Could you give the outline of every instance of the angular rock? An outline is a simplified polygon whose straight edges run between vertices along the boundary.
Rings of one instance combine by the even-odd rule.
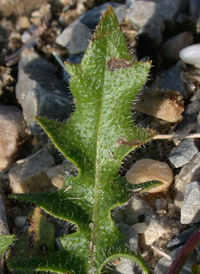
[[[17,108],[13,106],[0,106],[0,171],[1,171],[7,168],[12,164],[13,164],[17,157],[20,149],[19,143],[22,138],[25,137],[25,125],[22,112]]]
[[[198,150],[198,148],[197,148],[199,144],[198,139],[186,139],[182,141],[181,142],[181,143],[173,149],[172,150],[168,156],[167,156],[172,165],[176,168],[182,167],[182,166],[186,164],[197,154]]]
[[[165,71],[164,71],[158,75],[158,81],[161,86],[168,89],[173,90],[179,91],[184,98],[186,99],[188,96],[187,90],[186,90],[185,86],[180,77],[180,74],[182,70],[177,62],[177,65]]]
[[[115,2],[110,1],[112,2],[106,3],[105,3],[96,7],[95,7],[84,14],[77,19],[78,20],[92,30],[94,30],[98,23],[100,19],[104,12],[108,9],[109,5],[111,5],[112,6],[120,24],[122,22],[125,16],[127,8],[126,6]]]
[[[16,87],[16,95],[19,102],[22,105],[24,117],[27,123],[28,128],[34,133],[38,132],[41,128],[35,121],[33,117],[38,115],[47,117],[51,119],[55,119],[63,121],[68,118],[73,108],[71,101],[71,96],[65,81],[56,77],[54,73],[58,70],[56,67],[44,59],[38,56],[35,52],[30,49],[23,50],[19,64],[18,81]]]
[[[151,89],[145,88],[140,91],[140,92],[136,98],[135,103],[134,101],[133,108],[136,110],[141,112],[164,120],[169,122],[174,123],[180,120],[181,116],[182,111],[183,112],[184,108],[181,94],[179,92],[163,89],[165,88],[157,88]]]
[[[141,159],[143,160],[138,160],[131,168],[131,169],[127,171],[126,176],[126,180],[130,183],[135,184],[142,183],[147,181],[156,180],[163,182],[163,185],[154,188],[149,190],[148,193],[153,193],[162,192],[169,187],[173,180],[173,174],[171,169],[170,168],[166,163],[150,159]]]
[[[198,100],[193,101],[193,102],[186,106],[184,111],[182,114],[183,118],[182,120],[177,127],[176,132],[178,134],[187,134],[191,132],[191,131],[195,129],[197,120],[197,117],[199,113],[199,110],[200,104]]]
[[[174,205],[179,209],[181,208],[184,197],[186,186],[187,188],[187,185],[194,181],[199,181],[200,175],[200,153],[198,152],[191,161],[182,168],[178,176],[176,177],[174,191],[175,189]]]
[[[200,221],[200,183],[196,181],[194,181],[187,185],[184,196],[184,198],[181,209],[181,223],[184,224],[196,223]]]
[[[129,19],[132,23],[133,27],[137,30],[138,30],[145,25],[146,25],[149,20],[154,16],[156,7],[156,3],[152,1],[134,1],[130,7],[130,9],[128,13],[127,14],[127,19]]]
[[[55,189],[52,184],[50,179],[47,177],[46,173],[49,169],[55,165],[53,157],[50,154],[46,149],[42,149],[37,152],[29,157],[22,160],[16,162],[16,165],[11,168],[9,174],[10,186],[12,193],[26,193],[30,192],[32,193],[47,192],[51,191]]]
[[[172,37],[165,42],[160,48],[160,52],[163,58],[166,62],[177,62],[179,59],[179,52],[184,48],[193,44],[193,36],[191,32],[184,32]]]
[[[189,11],[191,15],[194,19],[195,21],[199,21],[198,20],[200,16],[200,4],[199,0],[190,0],[189,3]]]
[[[79,21],[75,20],[77,21],[75,21],[64,29],[62,33],[56,38],[56,43],[67,48],[69,54],[78,54],[86,51],[87,48],[92,35],[92,31],[85,25]]]
[[[173,248],[177,247],[181,245],[184,245],[185,243],[192,235],[199,227],[200,229],[200,224],[197,224],[193,225],[194,226],[188,228],[188,229],[181,231],[178,236],[173,237],[167,244],[167,248]]]
[[[142,33],[146,33],[151,37],[154,42],[156,46],[157,47],[158,47],[162,44],[163,38],[162,32],[164,31],[165,27],[163,19],[159,16],[152,16],[144,26],[142,26],[138,32],[138,34]]]

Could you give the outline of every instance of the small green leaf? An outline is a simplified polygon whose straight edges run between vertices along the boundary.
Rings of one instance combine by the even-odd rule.
[[[88,48],[80,64],[75,64],[66,63],[66,70],[71,74],[70,85],[71,91],[73,95],[76,108],[74,114],[65,122],[52,121],[43,117],[37,117],[36,119],[50,137],[57,148],[62,152],[65,157],[76,165],[79,171],[78,176],[66,178],[65,187],[58,192],[45,194],[32,194],[10,195],[14,198],[35,203],[49,213],[57,217],[74,223],[77,227],[77,232],[61,238],[62,249],[48,257],[26,260],[16,260],[9,264],[10,268],[34,270],[56,271],[62,273],[91,274],[100,274],[108,262],[121,258],[128,258],[137,262],[144,271],[148,273],[148,267],[142,258],[127,248],[124,243],[124,236],[120,233],[111,217],[111,210],[116,207],[126,202],[130,193],[128,189],[134,189],[132,185],[119,178],[118,170],[124,157],[130,152],[152,138],[156,134],[153,130],[136,127],[133,123],[131,116],[131,108],[133,100],[146,80],[152,62],[135,62],[129,53],[124,36],[120,28],[115,14],[110,6],[101,19],[96,29]],[[147,183],[144,187],[151,185]]]
[[[12,244],[14,239],[14,235],[0,235],[0,257],[6,249]]]

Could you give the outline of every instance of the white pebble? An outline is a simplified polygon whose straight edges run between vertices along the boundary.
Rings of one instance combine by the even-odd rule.
[[[200,44],[195,44],[190,46],[189,46],[181,50],[179,53],[180,58],[186,63],[196,65],[200,64]]]

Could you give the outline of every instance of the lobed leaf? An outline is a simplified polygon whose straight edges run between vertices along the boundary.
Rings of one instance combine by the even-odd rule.
[[[131,112],[132,102],[147,78],[151,64],[150,62],[141,63],[134,62],[127,48],[125,39],[111,5],[101,19],[90,42],[88,49],[83,58],[81,64],[75,64],[65,63],[66,69],[71,74],[70,85],[76,107],[73,115],[66,122],[60,122],[49,120],[43,117],[37,117],[36,119],[50,137],[54,144],[64,155],[68,159],[78,167],[79,172],[77,177],[66,178],[65,187],[58,192],[45,194],[28,194],[14,195],[10,197],[35,203],[49,213],[57,217],[74,223],[78,227],[77,232],[61,238],[62,249],[48,257],[28,260],[15,260],[8,267],[23,270],[45,270],[56,271],[60,273],[92,274],[101,273],[109,261],[124,257],[136,261],[148,274],[148,267],[143,259],[128,249],[124,243],[124,237],[118,230],[111,217],[111,210],[127,201],[129,194],[129,188],[134,189],[132,185],[119,178],[118,173],[122,160],[128,153],[152,138],[155,133],[151,130],[137,127],[132,123]]]

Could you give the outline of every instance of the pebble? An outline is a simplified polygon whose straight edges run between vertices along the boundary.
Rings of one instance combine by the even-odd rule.
[[[21,227],[25,224],[27,217],[25,216],[17,216],[14,221],[14,224],[18,227],[20,228]]]
[[[134,109],[141,112],[164,120],[168,122],[174,123],[180,120],[181,116],[182,111],[183,112],[184,108],[181,94],[179,92],[163,89],[165,88],[155,88],[153,89],[143,88],[138,95],[133,106]]]
[[[143,26],[142,26],[138,32],[138,34],[145,33],[147,33],[152,39],[156,47],[158,47],[162,44],[163,38],[162,32],[164,31],[165,27],[164,22],[162,18],[158,16],[153,16],[153,17],[149,19],[147,23]]]
[[[199,113],[200,102],[197,100],[194,101],[186,106],[184,111],[182,114],[183,118],[181,122],[178,125],[176,129],[176,133],[179,134],[187,134],[194,130],[196,126],[197,121],[197,117]]]
[[[134,29],[138,30],[146,24],[152,18],[155,13],[156,5],[156,3],[152,1],[134,1],[130,7],[130,9],[128,13],[127,14],[127,20],[128,18],[131,22],[134,28]]]
[[[169,39],[164,43],[162,45],[160,48],[160,52],[164,61],[168,62],[177,62],[179,59],[179,52],[184,48],[193,44],[193,36],[191,32],[184,32],[172,37]]]
[[[29,20],[27,16],[20,16],[17,21],[16,26],[16,30],[21,32],[21,31],[25,30],[29,28],[30,24]]]
[[[113,269],[112,274],[140,274],[141,272],[138,267],[137,263],[131,260],[123,258],[121,258],[120,261],[113,262],[114,267],[113,265],[112,267]]]
[[[40,57],[37,53],[32,50],[27,48],[23,52],[20,59],[19,63],[18,80],[16,87],[16,95],[18,100],[21,105],[23,110],[24,118],[26,120],[27,126],[34,134],[41,130],[41,128],[33,118],[35,116],[45,116],[49,118],[56,120],[62,121],[68,118],[73,108],[71,100],[71,96],[68,88],[65,81],[55,76],[55,72],[57,71],[57,67],[56,67],[44,59]]]
[[[161,86],[167,89],[179,91],[181,94],[185,99],[188,98],[188,93],[186,89],[185,85],[182,81],[180,77],[180,73],[182,72],[182,69],[179,62],[178,64],[177,62],[176,66],[173,67],[160,73],[158,73],[158,81]]]
[[[195,65],[199,65],[200,63],[200,44],[194,44],[196,45],[192,45],[185,48],[181,50],[179,54],[181,59],[186,63],[189,64]]]
[[[198,223],[200,220],[200,182],[195,181],[190,183],[189,183],[186,188],[184,196],[184,199],[182,203],[181,212],[181,223],[184,224]]]
[[[198,181],[200,177],[200,152],[198,152],[190,162],[184,166],[182,168],[180,172],[177,176],[175,181],[175,185],[174,189],[175,191],[174,204],[179,210],[181,208],[184,197],[186,186],[187,188],[187,185],[194,181]]]
[[[87,48],[90,40],[92,36],[92,32],[87,26],[82,23],[78,21],[74,21],[74,22],[64,29],[60,35],[56,38],[56,43],[67,48],[69,54],[78,54],[86,51]]]
[[[138,243],[138,232],[130,226],[124,223],[121,223],[117,225],[117,226],[120,231],[125,237],[125,242],[126,246],[127,246],[134,252],[139,253],[140,251],[140,249]]]
[[[128,8],[124,5],[111,1],[111,2],[100,5],[91,9],[77,19],[78,20],[92,30],[94,30],[98,23],[100,19],[103,14],[108,8],[111,5],[113,8],[119,22],[120,23],[122,22],[125,16],[127,9]]]
[[[170,186],[173,180],[173,175],[172,171],[168,165],[167,163],[162,162],[151,159],[141,159],[143,160],[139,160],[127,171],[126,176],[126,180],[130,183],[135,184],[142,183],[147,181],[156,180],[163,182],[164,184],[160,186],[154,188],[148,191],[148,193],[153,193],[162,192]]]
[[[16,165],[11,168],[9,172],[10,187],[12,193],[27,193],[32,192],[30,193],[48,192],[54,189],[50,179],[47,177],[46,173],[49,169],[55,165],[53,157],[50,154],[46,149],[42,149],[37,152],[22,160],[16,162]]]
[[[176,168],[177,168],[181,167],[189,162],[198,152],[198,146],[199,144],[198,139],[186,139],[182,141],[181,142],[181,143],[174,148],[172,150],[168,155],[167,157],[172,165]]]
[[[63,187],[65,182],[65,178],[68,177],[72,176],[76,176],[77,172],[77,170],[75,166],[72,163],[68,162],[68,163],[60,165],[58,165],[49,169],[46,174],[51,181],[53,185],[59,188],[59,189]]]
[[[193,235],[196,230],[200,228],[200,224],[199,223],[194,225],[193,226],[186,229],[180,232],[179,235],[173,237],[167,244],[167,248],[170,249],[177,247],[181,245],[184,245],[187,240]]]
[[[25,126],[22,111],[17,108],[13,106],[0,106],[0,152],[1,150],[0,157],[0,171],[4,170],[11,166],[17,158],[20,148],[19,142],[25,137]]]
[[[189,10],[190,14],[194,19],[195,21],[199,21],[198,20],[200,16],[200,4],[199,0],[190,0],[189,3]]]

